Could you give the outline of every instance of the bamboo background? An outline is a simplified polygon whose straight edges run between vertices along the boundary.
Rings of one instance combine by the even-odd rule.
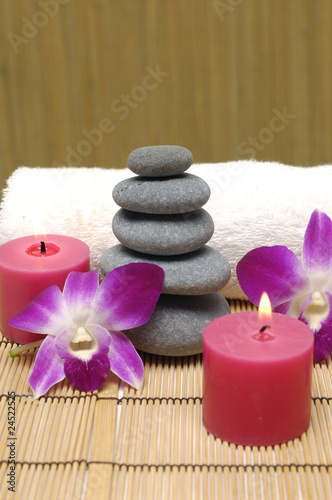
[[[89,1],[75,0],[0,0],[0,69],[0,188],[4,186],[5,180],[18,165],[45,166],[74,165],[124,167],[129,152],[138,147],[156,144],[178,144],[188,147],[193,153],[195,162],[215,162],[254,157],[261,160],[276,160],[294,165],[313,165],[332,161],[331,88],[332,4],[330,0],[305,1],[301,0],[166,0],[93,0]],[[275,112],[290,114],[292,118],[276,122]],[[159,68],[163,75],[154,80],[146,74]],[[93,138],[89,141],[89,132],[98,129]]]

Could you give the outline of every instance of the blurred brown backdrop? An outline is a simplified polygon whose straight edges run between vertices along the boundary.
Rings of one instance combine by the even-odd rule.
[[[46,166],[74,165],[124,167],[130,150],[141,146],[157,144],[176,144],[185,146],[192,150],[195,162],[214,162],[253,157],[263,160],[275,160],[295,165],[310,165],[332,162],[332,103],[331,92],[332,2],[328,0],[166,0],[14,0],[0,0],[1,11],[0,80],[0,188],[17,165]]]

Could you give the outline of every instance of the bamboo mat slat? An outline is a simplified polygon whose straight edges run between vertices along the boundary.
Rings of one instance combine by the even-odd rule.
[[[145,365],[144,386],[140,392],[119,381],[115,375],[110,373],[102,389],[91,393],[80,393],[69,386],[66,380],[52,388],[49,393],[34,402],[27,382],[36,353],[32,351],[13,359],[7,355],[13,344],[0,337],[0,436],[0,499],[14,499],[14,495],[7,490],[8,458],[8,393],[13,391],[15,395],[16,440],[15,445],[16,489],[15,498],[35,499],[64,499],[73,500],[103,498],[132,500],[201,499],[330,499],[332,488],[332,358],[314,367],[313,378],[311,424],[309,430],[299,438],[281,445],[265,447],[245,447],[223,442],[207,432],[202,424],[202,355],[172,358],[141,353]],[[252,310],[253,306],[247,302],[231,301],[231,311]]]

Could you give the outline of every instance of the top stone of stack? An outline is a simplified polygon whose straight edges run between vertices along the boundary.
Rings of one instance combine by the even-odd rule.
[[[139,148],[131,152],[128,157],[127,162],[128,168],[137,175],[147,177],[160,177],[175,176],[183,173],[192,165],[193,159],[192,153],[186,148],[180,146],[168,145],[161,146],[151,146]]]

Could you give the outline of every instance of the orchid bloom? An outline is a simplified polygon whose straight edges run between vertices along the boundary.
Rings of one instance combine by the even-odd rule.
[[[246,254],[237,265],[237,275],[240,285],[250,301],[258,306],[261,295],[264,291],[268,294],[274,311],[292,316],[306,323],[313,331],[315,336],[314,347],[314,361],[318,362],[327,358],[332,350],[332,221],[325,213],[315,210],[312,214],[305,233],[302,255],[303,266],[295,254],[285,246],[261,247],[253,250]]]
[[[46,393],[51,386],[67,377],[70,383],[79,390],[88,392],[98,389],[104,382],[110,370],[126,382],[140,390],[142,384],[144,368],[142,361],[129,339],[120,331],[140,326],[148,321],[159,298],[163,286],[164,270],[157,265],[145,263],[132,263],[110,271],[99,287],[98,270],[84,273],[72,272],[68,275],[62,293],[57,286],[51,286],[42,292],[20,312],[8,321],[11,326],[47,336],[39,348],[29,382],[36,398]]]

